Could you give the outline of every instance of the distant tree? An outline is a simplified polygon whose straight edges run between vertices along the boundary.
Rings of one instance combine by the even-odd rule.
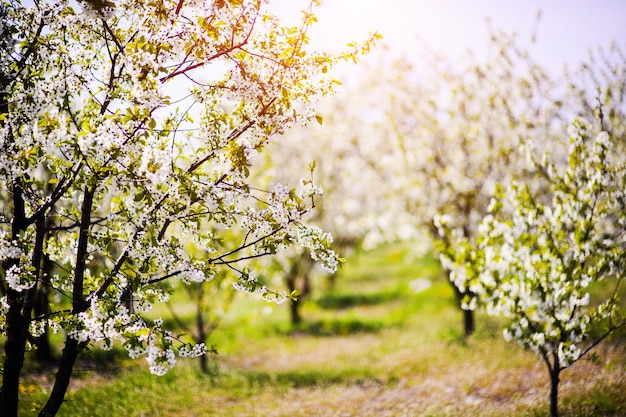
[[[473,242],[461,235],[455,249],[444,253],[448,266],[459,281],[463,281],[480,300],[488,313],[510,317],[510,322],[505,331],[506,340],[514,340],[538,354],[546,365],[550,376],[550,414],[558,416],[558,390],[561,372],[571,366],[614,331],[626,326],[626,319],[620,306],[618,295],[626,267],[626,162],[622,155],[613,153],[613,142],[605,131],[591,138],[591,124],[579,119],[572,126],[567,168],[551,163],[552,156],[546,153],[537,163],[538,171],[544,175],[551,187],[550,196],[538,195],[523,182],[515,182],[507,189],[500,187],[490,205],[489,213],[481,223],[480,233]]]
[[[296,175],[304,176],[308,173],[301,168],[308,165],[315,171],[315,185],[320,187],[320,197],[315,199],[315,208],[308,221],[333,235],[332,246],[342,257],[362,247],[370,249],[382,242],[397,239],[401,233],[407,234],[407,220],[394,205],[399,203],[398,199],[388,198],[387,187],[389,173],[377,169],[375,162],[385,150],[380,148],[376,140],[367,136],[371,133],[368,116],[377,110],[375,97],[381,92],[361,86],[357,95],[345,88],[319,105],[318,124],[290,130],[280,142],[273,143],[264,155],[266,162],[259,170],[259,175],[270,184],[283,181]],[[295,247],[271,259],[288,292],[297,291],[298,297],[289,301],[292,325],[297,325],[302,321],[300,306],[313,290],[316,265],[302,248]],[[311,187],[310,179],[303,181],[301,187]],[[325,271],[325,275],[332,281],[333,271]]]
[[[476,238],[480,221],[485,214],[496,184],[526,176],[531,169],[530,163],[520,148],[529,137],[545,137],[543,146],[558,148],[562,144],[558,139],[562,103],[555,98],[556,81],[519,46],[515,36],[492,29],[488,55],[484,60],[469,55],[466,61],[454,62],[424,49],[417,57],[396,59],[387,70],[384,66],[378,73],[387,75],[381,90],[388,96],[382,101],[387,117],[379,121],[375,129],[382,147],[390,152],[382,152],[378,162],[382,170],[395,172],[394,180],[389,182],[390,196],[404,201],[404,210],[411,216],[413,224],[424,229],[432,239],[437,251],[444,253],[456,244],[449,231],[472,241]],[[475,329],[474,311],[461,308],[471,300],[477,300],[470,288],[448,276],[463,316],[463,332],[468,337]],[[447,228],[438,228],[438,222],[446,222]]]
[[[63,334],[62,356],[49,399],[40,412],[40,416],[54,416],[63,402],[77,357],[91,344],[107,349],[117,342],[134,358],[145,356],[153,373],[164,374],[180,356],[202,356],[208,349],[165,329],[162,320],[146,316],[153,304],[167,301],[173,279],[189,284],[208,281],[225,268],[237,273],[236,287],[282,301],[289,296],[262,287],[244,261],[279,252],[284,246],[301,245],[331,270],[338,264],[327,233],[301,222],[316,194],[313,187],[298,193],[283,185],[264,191],[254,186],[248,176],[255,158],[273,136],[314,116],[311,103],[334,88],[328,71],[339,59],[351,59],[361,51],[359,45],[339,56],[308,52],[308,29],[316,19],[311,10],[319,2],[312,0],[298,27],[283,27],[260,0],[170,0],[166,1],[124,0],[109,2],[35,1],[32,7],[24,7],[19,0],[0,2],[0,190],[3,202],[0,223],[1,292],[1,327],[4,340],[4,359],[0,414],[8,417],[18,415],[19,383],[29,338],[40,336],[47,328]],[[45,285],[50,296],[49,310],[36,308],[37,294]],[[234,230],[239,240],[227,239]]]
[[[236,292],[231,289],[233,283],[232,274],[228,270],[218,271],[212,280],[199,282],[184,286],[184,290],[195,309],[192,322],[183,317],[176,309],[176,305],[169,300],[167,304],[172,318],[180,330],[190,335],[194,343],[207,345],[213,332],[218,328],[235,298]],[[200,369],[205,374],[211,373],[211,369],[208,355],[202,355],[198,357]],[[217,345],[213,344],[211,349],[216,349]]]

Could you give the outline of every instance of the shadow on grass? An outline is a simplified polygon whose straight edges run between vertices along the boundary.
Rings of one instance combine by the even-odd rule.
[[[362,333],[377,333],[386,325],[381,322],[364,321],[357,319],[336,319],[334,320],[323,320],[311,322],[303,322],[287,331],[288,335],[296,336],[299,335],[322,336],[328,337],[331,336],[345,336]]]
[[[286,371],[277,373],[259,372],[247,372],[243,375],[247,381],[249,388],[280,385],[292,388],[319,387],[341,384],[354,384],[359,385],[367,383],[394,385],[397,381],[392,377],[386,382],[374,377],[363,375],[356,375],[352,373],[338,373],[319,371]]]
[[[374,306],[399,299],[402,295],[397,292],[379,292],[381,293],[359,294],[326,294],[317,299],[315,302],[320,308],[327,309],[334,309],[336,310],[347,309],[360,306]]]

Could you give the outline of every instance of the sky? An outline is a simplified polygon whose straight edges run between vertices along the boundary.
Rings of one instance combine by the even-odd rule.
[[[311,33],[313,44],[325,49],[339,47],[352,40],[362,39],[369,31],[377,31],[382,34],[386,43],[394,50],[410,52],[412,45],[416,45],[416,37],[420,38],[430,46],[450,56],[462,55],[469,47],[478,54],[485,49],[487,42],[487,26],[484,19],[489,18],[495,28],[518,32],[521,41],[528,41],[535,26],[537,12],[541,11],[542,18],[537,28],[537,43],[531,49],[532,55],[549,68],[561,71],[563,64],[574,65],[587,57],[589,49],[601,45],[608,46],[613,39],[626,49],[626,0],[419,0],[325,0],[321,8],[314,12],[320,21]],[[273,0],[271,4],[278,7],[294,0]],[[307,1],[296,1],[301,5]]]

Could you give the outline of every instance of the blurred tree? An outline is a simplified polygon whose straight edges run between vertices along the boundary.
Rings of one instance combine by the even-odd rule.
[[[484,62],[468,55],[466,64],[457,65],[434,53],[423,53],[423,65],[416,67],[407,59],[396,59],[389,70],[382,68],[377,72],[391,74],[379,80],[377,88],[387,92],[385,107],[386,117],[376,127],[382,145],[390,154],[379,159],[380,170],[395,172],[394,181],[389,183],[391,195],[404,201],[404,209],[412,216],[414,224],[423,228],[433,240],[438,251],[443,254],[454,244],[457,234],[472,241],[476,238],[478,224],[485,214],[496,183],[506,183],[513,179],[525,177],[531,169],[530,161],[520,150],[528,137],[545,137],[543,146],[557,148],[563,144],[558,138],[562,104],[554,97],[555,83],[541,66],[534,62],[525,50],[519,47],[514,36],[492,30],[489,53]],[[466,336],[475,330],[474,310],[466,303],[476,299],[471,288],[449,276],[460,307],[463,311],[463,329]],[[440,222],[446,223],[446,229],[437,228]]]
[[[208,345],[210,337],[215,329],[217,329],[225,315],[228,311],[237,293],[231,289],[233,282],[232,275],[225,270],[218,272],[212,280],[185,285],[184,290],[195,308],[193,324],[189,324],[176,310],[176,305],[169,300],[167,304],[172,317],[178,328],[189,334],[195,343]],[[201,371],[206,374],[211,373],[208,355],[202,355],[198,358]],[[217,346],[213,344],[211,349],[216,350]]]
[[[301,187],[309,187],[313,185],[311,177],[305,177],[302,167],[308,165],[315,170],[315,182],[320,188],[320,197],[315,199],[315,209],[311,214],[310,223],[330,232],[333,236],[333,248],[343,256],[363,247],[370,249],[383,242],[397,239],[408,234],[407,220],[394,205],[399,203],[398,199],[387,198],[386,191],[388,173],[378,170],[374,162],[381,155],[375,141],[368,141],[369,116],[377,111],[377,103],[372,100],[378,92],[361,90],[358,95],[343,91],[319,104],[318,124],[290,130],[281,141],[271,145],[265,155],[266,164],[258,166],[258,175],[267,183],[283,182],[288,178],[298,175],[303,176]],[[313,290],[315,264],[302,248],[294,247],[272,260],[288,291],[298,293],[297,299],[290,300],[290,310],[292,325],[298,325],[302,320],[299,308]],[[334,273],[326,271],[326,275],[332,277]]]

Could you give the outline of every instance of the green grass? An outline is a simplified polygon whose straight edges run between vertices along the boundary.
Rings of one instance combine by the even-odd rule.
[[[401,246],[390,246],[372,253],[359,253],[351,258],[332,288],[324,288],[325,282],[316,282],[316,291],[303,306],[304,323],[296,329],[291,328],[286,305],[276,306],[248,297],[239,297],[210,341],[218,346],[219,354],[211,359],[212,373],[201,374],[195,361],[180,361],[174,370],[162,377],[150,376],[144,361],[121,360],[98,354],[82,365],[109,371],[78,371],[59,416],[68,416],[356,416],[547,416],[548,380],[546,370],[536,356],[502,340],[501,321],[479,315],[476,335],[466,341],[461,335],[461,313],[456,309],[451,288],[441,273],[434,258],[411,260]],[[595,361],[583,360],[563,373],[561,388],[561,408],[563,416],[626,416],[626,355],[624,340],[614,340],[599,347]],[[27,376],[22,385],[21,415],[30,415],[45,398],[50,387],[51,376],[40,372]],[[418,294],[411,290],[411,282],[417,278],[429,279],[432,285]]]

